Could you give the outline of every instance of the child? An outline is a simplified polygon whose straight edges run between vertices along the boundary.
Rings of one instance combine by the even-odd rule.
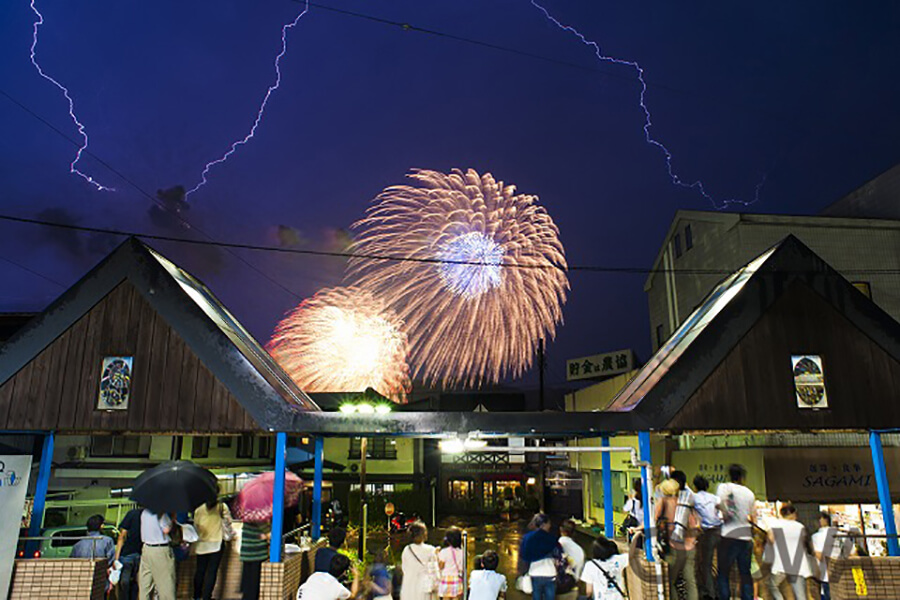
[[[392,586],[392,581],[387,569],[385,557],[385,553],[383,550],[376,553],[370,574],[371,579],[369,586],[373,600],[391,600]]]
[[[585,582],[588,596],[594,600],[623,600],[626,596],[623,572],[628,563],[628,554],[620,554],[617,544],[601,535],[592,544],[592,560],[587,561],[582,572],[581,581]]]
[[[438,558],[441,574],[438,590],[438,596],[444,600],[456,600],[461,599],[464,593],[462,577],[465,567],[465,559],[462,549],[462,531],[454,527],[447,531],[444,542],[446,546],[438,553]]]
[[[347,556],[338,553],[332,557],[328,572],[314,572],[298,590],[296,600],[346,600],[356,596],[359,590],[358,572],[354,566],[352,571],[353,583],[350,591],[340,583],[339,578],[343,576],[350,567],[350,560]]]
[[[477,558],[475,568],[471,574],[469,584],[470,589],[469,600],[497,600],[506,598],[507,581],[504,575],[495,572],[499,565],[499,556],[494,550],[488,550],[482,556]],[[477,563],[480,557],[481,565]]]

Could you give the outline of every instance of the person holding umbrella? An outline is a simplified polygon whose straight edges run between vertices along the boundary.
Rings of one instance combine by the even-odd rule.
[[[145,507],[140,517],[140,530],[143,543],[139,583],[139,600],[149,600],[154,587],[160,600],[176,600],[175,557],[171,546],[172,532],[179,526],[174,517],[174,513],[190,511],[202,504],[215,501],[218,491],[217,479],[211,472],[189,461],[169,461],[142,473],[135,482],[130,497]]]
[[[143,541],[142,555],[139,574],[139,600],[151,600],[151,591],[155,588],[160,600],[176,600],[176,578],[174,552],[171,546],[171,539],[170,534],[177,523],[172,515],[164,513],[157,513],[145,508],[141,514],[141,537]]]
[[[266,472],[257,476],[242,488],[235,503],[235,516],[243,521],[240,554],[242,565],[241,591],[243,600],[258,600],[261,570],[262,563],[269,558],[269,543],[271,539],[271,522],[273,514],[273,498],[275,478],[275,472]],[[302,482],[295,474],[288,472],[285,479],[285,507],[292,507],[298,503]]]

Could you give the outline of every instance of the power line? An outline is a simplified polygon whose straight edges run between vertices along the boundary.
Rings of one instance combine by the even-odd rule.
[[[66,289],[65,285],[41,273],[7,257],[0,255],[0,260],[4,261],[22,270],[47,281],[61,288]]]
[[[185,226],[212,240],[212,236],[201,229],[194,226],[177,212],[172,210],[163,202],[148,192],[109,163],[87,149],[82,149],[82,153],[91,157],[130,186],[152,202],[173,216]],[[75,146],[81,149],[81,143],[75,140],[50,122],[2,89],[0,89],[0,95],[2,95],[25,112],[30,115]],[[274,279],[231,250],[226,248],[229,253],[270,282],[295,298],[301,298],[301,296]]]
[[[486,266],[485,262],[477,261],[455,260],[355,253],[260,245],[247,243],[192,239],[158,234],[148,234],[118,229],[93,227],[0,214],[0,221],[4,221],[107,235],[125,236],[185,244],[285,254],[394,262],[410,262],[430,264],[449,264],[479,266]],[[630,274],[672,273],[676,275],[732,275],[735,270],[720,269],[668,268],[653,268],[626,266],[582,265],[563,266],[552,264],[535,265],[512,263],[501,263],[493,266],[504,268],[537,269],[541,270],[550,269],[567,271]],[[900,274],[900,269],[842,269],[842,273],[863,274]],[[806,270],[789,272],[800,274],[812,273]],[[785,274],[789,271],[778,271]]]

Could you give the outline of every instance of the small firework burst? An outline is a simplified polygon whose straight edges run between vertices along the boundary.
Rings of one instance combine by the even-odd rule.
[[[408,344],[399,318],[370,293],[357,287],[334,287],[321,290],[311,298],[304,300],[279,323],[267,349],[304,392],[361,392],[370,387],[396,401],[404,401],[410,387],[409,369],[407,365]]]
[[[359,232],[350,250],[359,256],[350,260],[348,275],[353,284],[372,292],[403,319],[410,341],[410,361],[416,374],[427,382],[475,387],[509,376],[519,377],[532,363],[540,338],[552,338],[561,319],[569,285],[565,255],[557,227],[534,195],[517,194],[515,187],[473,171],[454,170],[449,174],[417,169],[409,175],[415,184],[388,187],[375,200],[366,217],[353,226]],[[405,260],[371,260],[371,256],[395,257]]]

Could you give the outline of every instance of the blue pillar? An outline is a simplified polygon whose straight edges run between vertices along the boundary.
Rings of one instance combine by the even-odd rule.
[[[612,486],[611,459],[611,453],[607,451],[602,453],[602,474],[604,505],[604,534],[608,539],[612,539],[615,534],[613,509]],[[611,445],[609,436],[603,436],[601,439],[601,445],[607,448]]]
[[[286,433],[280,431],[276,436],[275,477],[273,492],[273,513],[271,525],[270,554],[270,562],[275,563],[281,562],[282,546],[282,536],[284,512],[285,495],[286,452],[287,438]]]
[[[29,537],[36,537],[40,536],[43,522],[47,492],[51,475],[51,471],[55,440],[53,431],[44,436],[34,497],[32,512],[28,534]],[[26,545],[26,556],[31,557],[40,547],[40,542],[32,541]]]
[[[648,464],[641,467],[641,475],[643,504],[644,546],[646,557],[649,562],[653,562],[653,535],[651,519],[651,511],[653,507],[652,489],[650,483],[650,478],[652,474],[651,459],[650,436],[649,432],[639,432],[639,452],[640,460]]]
[[[318,540],[321,536],[322,508],[323,461],[324,463],[324,439],[320,437],[315,439],[314,454],[315,465],[312,506],[312,540]]]
[[[888,482],[880,433],[872,431],[870,435],[870,443],[879,499],[881,505],[887,539],[888,554],[893,557],[900,556],[900,545],[897,538],[897,530],[894,518],[893,505]]]

